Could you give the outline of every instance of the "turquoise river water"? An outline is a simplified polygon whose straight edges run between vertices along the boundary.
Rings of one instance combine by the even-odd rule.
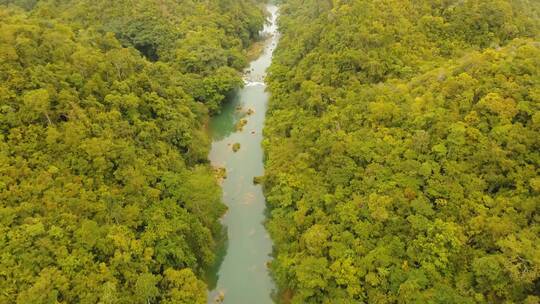
[[[272,54],[279,38],[276,23],[279,8],[269,3],[266,8],[270,14],[269,21],[263,31],[267,38],[263,52],[258,59],[252,61],[245,74],[245,87],[237,91],[231,99],[224,105],[220,114],[212,118],[210,126],[213,141],[209,158],[213,166],[226,168],[227,178],[222,182],[223,200],[228,205],[228,211],[222,221],[227,230],[227,243],[221,255],[222,261],[215,271],[209,297],[209,303],[241,304],[262,304],[273,303],[272,296],[274,285],[268,272],[267,265],[271,258],[272,243],[264,226],[265,214],[265,200],[260,185],[254,185],[253,178],[264,174],[263,159],[263,151],[261,145],[265,114],[269,97],[264,82],[264,77],[272,59]],[[247,120],[242,130],[238,130],[237,125],[241,119]],[[237,143],[241,146],[235,153],[232,146]]]

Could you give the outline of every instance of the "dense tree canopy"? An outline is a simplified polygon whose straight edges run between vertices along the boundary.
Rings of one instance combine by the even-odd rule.
[[[215,0],[202,2],[191,0],[184,1],[168,0],[157,1],[147,0],[122,0],[118,1],[92,0],[58,0],[36,1],[31,5],[26,1],[0,0],[0,3],[18,4],[24,7],[33,7],[32,16],[47,20],[57,19],[69,24],[75,32],[90,28],[100,33],[114,33],[122,46],[136,48],[147,60],[166,62],[172,67],[185,75],[184,87],[190,92],[197,101],[204,102],[211,111],[216,111],[225,94],[241,84],[237,71],[246,65],[245,49],[258,34],[264,21],[264,14],[254,4],[252,0]]]
[[[208,139],[203,127],[209,111],[215,110],[227,92],[240,84],[239,70],[245,63],[245,49],[261,27],[264,17],[256,3],[246,0],[222,1],[89,1],[0,1],[0,17],[0,303],[206,303],[206,285],[201,279],[204,270],[214,261],[216,238],[220,237],[221,229],[218,220],[225,208],[220,201],[221,192],[207,163]]]
[[[447,0],[443,1],[363,0],[286,0],[282,7],[281,27],[282,35],[268,79],[272,97],[265,129],[266,171],[264,185],[271,213],[268,225],[276,250],[272,269],[286,303],[538,303],[540,299],[540,217],[540,77],[539,2],[523,0]]]

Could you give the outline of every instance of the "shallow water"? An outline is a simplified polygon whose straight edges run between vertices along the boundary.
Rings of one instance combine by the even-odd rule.
[[[266,7],[271,14],[270,23],[265,26],[264,31],[272,36],[267,40],[263,54],[256,60],[252,62],[246,72],[245,87],[237,91],[230,101],[223,106],[221,114],[212,118],[210,126],[213,141],[209,158],[213,166],[226,168],[227,177],[223,182],[223,199],[229,209],[223,220],[228,238],[226,247],[221,254],[222,261],[209,283],[213,290],[209,292],[209,303],[217,303],[215,299],[224,294],[224,304],[258,304],[273,303],[271,296],[274,286],[267,269],[267,264],[271,257],[272,244],[268,234],[263,225],[265,218],[265,201],[261,186],[253,184],[253,177],[264,175],[263,160],[263,151],[261,146],[263,125],[269,96],[265,89],[264,78],[279,37],[276,24],[278,10],[276,6],[270,4]],[[241,131],[236,129],[236,123],[245,118],[247,122]],[[240,143],[240,148],[236,153],[231,149],[234,143]],[[250,110],[254,112],[250,115],[246,114]]]

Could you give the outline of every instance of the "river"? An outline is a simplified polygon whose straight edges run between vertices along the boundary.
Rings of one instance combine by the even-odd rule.
[[[226,304],[260,304],[273,303],[272,296],[274,285],[268,272],[267,263],[271,260],[272,243],[264,226],[265,216],[265,201],[261,186],[253,184],[253,178],[264,174],[262,142],[262,133],[267,105],[269,97],[264,82],[266,70],[271,65],[272,55],[279,38],[276,23],[279,8],[269,3],[267,9],[271,16],[263,31],[265,35],[270,35],[265,44],[264,50],[258,59],[252,61],[246,70],[245,87],[237,91],[231,99],[224,105],[220,114],[213,117],[210,123],[210,129],[213,140],[209,158],[213,166],[225,168],[227,177],[222,182],[223,200],[228,207],[228,211],[223,219],[223,224],[226,228],[228,238],[221,256],[222,261],[214,273],[214,282],[210,282],[209,303],[218,303],[222,300]],[[246,124],[240,129],[241,120]],[[239,148],[235,153],[232,148]]]

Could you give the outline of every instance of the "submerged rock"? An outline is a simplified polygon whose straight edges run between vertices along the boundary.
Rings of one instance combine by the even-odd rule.
[[[244,127],[247,123],[247,120],[245,119],[241,119],[236,125],[235,127],[236,131],[242,131]]]
[[[220,290],[216,296],[215,298],[215,302],[217,303],[221,303],[223,302],[225,298],[225,294],[224,291]]]

